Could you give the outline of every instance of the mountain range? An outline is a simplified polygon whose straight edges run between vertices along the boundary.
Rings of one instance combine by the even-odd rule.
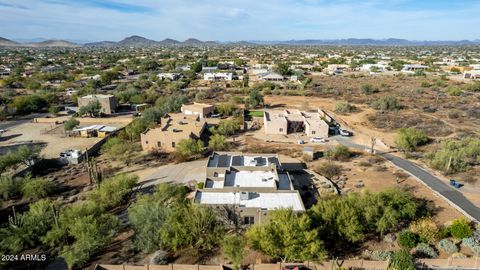
[[[167,46],[204,46],[227,45],[298,45],[306,46],[321,45],[335,45],[358,46],[447,46],[470,45],[480,45],[480,40],[440,41],[415,41],[403,39],[396,39],[392,38],[386,39],[331,39],[333,40],[321,39],[289,40],[265,41],[259,40],[230,42],[204,41],[192,38],[182,41],[167,38],[161,41],[157,41],[134,35],[117,42],[115,41],[105,41],[93,42],[81,44],[65,40],[53,40],[35,39],[43,41],[31,42],[18,42],[0,37],[0,47],[91,47],[144,47]]]

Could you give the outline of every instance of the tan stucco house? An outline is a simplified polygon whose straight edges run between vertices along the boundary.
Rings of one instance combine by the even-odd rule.
[[[320,109],[316,112],[308,112],[295,109],[291,110],[287,109],[288,110],[268,110],[264,112],[264,126],[266,134],[275,134],[286,135],[292,133],[303,133],[310,137],[318,137],[327,138],[329,134],[329,124],[332,120],[324,111]]]
[[[201,117],[199,118],[204,118],[208,117],[213,113],[215,109],[214,105],[206,104],[202,103],[198,103],[194,102],[196,103],[185,105],[187,104],[182,105],[181,110],[182,113],[186,115],[197,115]]]
[[[203,136],[207,128],[207,123],[197,115],[169,114],[162,118],[161,118],[159,126],[155,128],[148,129],[141,134],[141,140],[142,150],[149,151],[157,150],[167,152],[174,152],[176,146],[181,140],[190,138],[195,139],[204,139]]]
[[[101,110],[100,111],[104,114],[110,114],[114,113],[118,105],[115,96],[111,95],[100,94],[97,94],[93,95],[89,95],[81,97],[78,98],[78,106],[81,107],[88,105],[91,102],[97,101],[99,102],[101,106]]]

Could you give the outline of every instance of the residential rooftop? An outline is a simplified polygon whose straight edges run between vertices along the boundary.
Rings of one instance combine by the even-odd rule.
[[[285,208],[289,208],[295,211],[305,211],[304,207],[298,192],[210,192],[200,191],[196,193],[195,200],[196,203],[211,205],[235,205],[241,208],[258,208],[264,210],[272,210]]]

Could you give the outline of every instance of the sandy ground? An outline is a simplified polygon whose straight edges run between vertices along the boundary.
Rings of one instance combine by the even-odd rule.
[[[12,145],[38,143],[43,145],[41,153],[46,158],[57,158],[60,152],[70,149],[78,149],[83,150],[93,145],[102,138],[67,137],[62,124],[57,125],[53,123],[39,123],[27,122],[9,128],[0,138],[0,148],[9,149],[8,147]],[[111,121],[115,118],[105,118],[112,122],[110,122],[105,124],[106,125],[120,128],[126,125],[126,123]],[[86,126],[96,124],[104,124],[102,118],[97,118],[99,119],[92,122],[84,123],[81,122],[80,126]],[[56,118],[61,120],[64,118]],[[83,120],[80,117],[79,120]]]

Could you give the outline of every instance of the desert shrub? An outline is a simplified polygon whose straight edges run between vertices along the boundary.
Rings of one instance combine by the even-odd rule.
[[[414,233],[418,235],[419,237],[420,242],[424,242],[433,244],[437,241],[437,237],[438,227],[434,221],[430,218],[424,218],[413,222],[410,226],[410,230]]]
[[[395,189],[372,194],[367,192],[361,194],[351,193],[346,196],[334,197],[318,201],[316,205],[311,208],[309,213],[319,228],[322,239],[327,239],[333,242],[343,241],[346,243],[352,243],[363,241],[367,234],[375,233],[384,234],[390,231],[394,231],[410,221],[418,214],[418,204],[411,194],[405,191]]]
[[[22,189],[23,197],[29,199],[33,200],[37,200],[42,198],[46,198],[46,197],[54,192],[55,188],[55,184],[51,181],[46,179],[36,178],[32,178],[34,179],[27,179],[24,181]]]
[[[449,239],[442,239],[437,245],[438,249],[447,253],[451,254],[457,252],[458,252],[458,247]]]
[[[398,111],[401,107],[396,97],[390,96],[385,96],[379,98],[372,102],[371,107],[377,110],[386,111]]]
[[[379,91],[378,88],[376,88],[369,84],[365,84],[361,86],[361,91],[366,95],[371,95],[369,94],[377,93]]]
[[[431,166],[442,171],[447,174],[461,172],[466,170],[480,161],[480,140],[475,138],[468,137],[460,140],[446,140],[441,143],[439,149],[433,152],[428,155]]]
[[[427,143],[429,140],[428,136],[422,131],[414,128],[402,128],[398,130],[396,141],[397,147],[401,150],[406,152],[409,151],[414,151],[419,146]]]
[[[339,176],[342,172],[342,166],[334,163],[332,162],[325,162],[320,164],[316,167],[315,171],[321,175],[322,175],[330,179],[331,179],[336,176]]]
[[[467,257],[467,256],[461,253],[457,252],[458,253],[453,253],[450,257],[450,258],[457,259],[466,259]]]
[[[474,236],[466,238],[463,239],[461,245],[470,249],[474,255],[479,256],[480,254],[480,233],[479,233],[475,236]]]
[[[419,243],[415,249],[415,256],[422,258],[436,258],[438,257],[438,253],[436,252],[434,248],[433,248],[429,245],[425,243]]]
[[[120,204],[132,190],[136,185],[138,180],[138,176],[134,175],[126,174],[119,174],[115,176],[105,180],[101,182],[97,189],[94,190],[87,195],[88,199],[94,202],[99,206],[106,209],[112,208]]]
[[[10,177],[11,176],[1,176],[0,179],[0,199],[7,200],[8,200],[20,195],[22,190],[22,186],[23,182],[22,179]]]
[[[467,238],[471,236],[473,232],[469,222],[464,219],[456,219],[449,228],[451,234],[454,238],[459,239]]]
[[[389,263],[388,268],[390,270],[415,270],[415,266],[413,262],[413,259],[411,255],[408,251],[404,250],[400,250],[400,251],[395,252],[392,258]]]
[[[348,147],[343,145],[339,145],[341,144],[337,145],[332,149],[330,149],[325,152],[325,156],[331,159],[341,161],[345,161],[349,159],[352,155],[352,154]]]
[[[372,252],[370,256],[370,259],[378,261],[386,261],[390,260],[393,256],[395,254],[391,251],[381,250],[376,250]]]
[[[351,113],[353,110],[353,106],[346,101],[342,100],[341,101],[337,101],[335,105],[335,112],[343,114]]]
[[[80,124],[80,120],[79,122],[76,118],[72,117],[71,118],[64,122],[64,129],[65,131],[69,131],[73,129]]]
[[[413,248],[417,245],[418,241],[418,236],[410,231],[405,231],[398,234],[398,242],[402,247],[411,248],[409,249]]]
[[[463,92],[464,91],[460,88],[456,87],[450,87],[446,89],[447,93],[451,96],[460,96]]]

